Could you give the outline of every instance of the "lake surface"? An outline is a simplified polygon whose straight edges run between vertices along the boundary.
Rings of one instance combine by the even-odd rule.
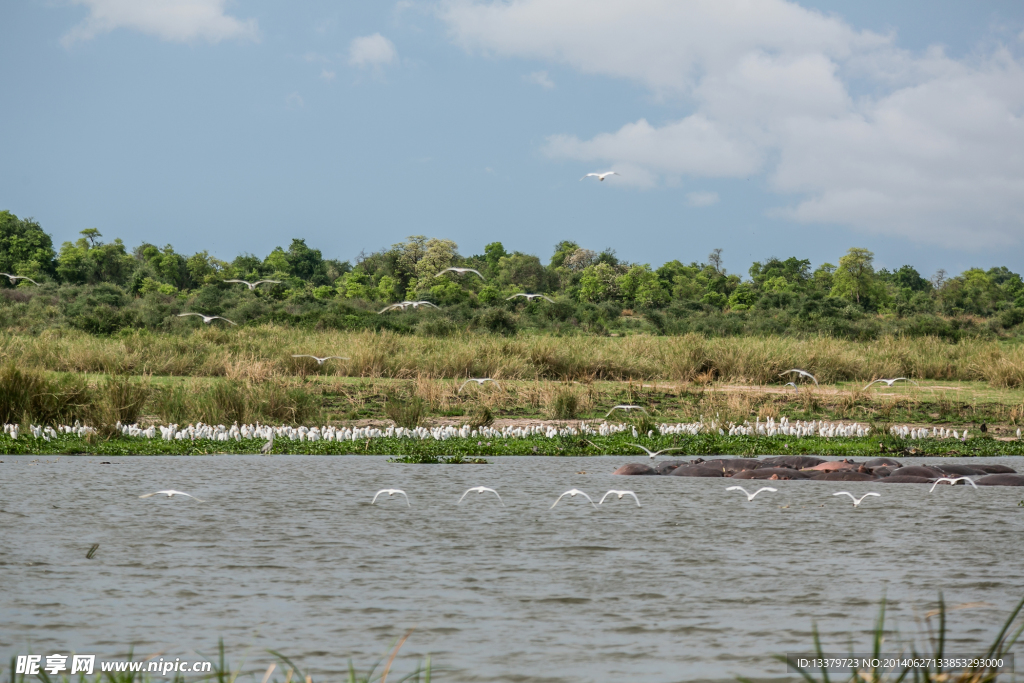
[[[610,471],[638,457],[492,458],[492,465],[399,465],[377,457],[258,456],[74,458],[0,456],[0,655],[77,651],[110,659],[133,648],[137,658],[158,652],[165,658],[213,655],[222,637],[232,662],[262,673],[278,650],[313,672],[314,680],[338,680],[350,656],[359,668],[372,664],[404,631],[415,626],[392,671],[404,675],[428,652],[443,681],[676,681],[787,678],[772,654],[812,649],[811,624],[817,621],[827,651],[867,650],[881,595],[889,598],[889,624],[909,636],[918,633],[916,618],[934,607],[940,590],[950,606],[984,602],[952,613],[949,653],[983,652],[1024,589],[1024,488],[946,486],[929,495],[928,486],[849,482],[771,481],[779,491],[748,502],[723,480],[670,477],[611,477]],[[633,489],[644,507],[625,497],[595,509],[578,497],[548,509],[560,493],[575,486],[596,499],[608,489]],[[137,496],[168,487],[189,492],[206,501]],[[378,488],[404,488],[413,507],[398,496],[369,505]],[[499,490],[507,508],[491,494],[471,494],[457,506],[464,489],[482,484]],[[882,493],[855,510],[841,491]],[[973,462],[1001,462],[1024,472],[1024,459],[992,458]],[[85,557],[93,543],[101,544],[92,560]],[[759,487],[767,482],[731,482]]]

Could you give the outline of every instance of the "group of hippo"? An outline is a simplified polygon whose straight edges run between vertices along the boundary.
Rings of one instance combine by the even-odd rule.
[[[758,459],[750,458],[733,458],[662,461],[653,466],[641,463],[630,463],[618,468],[613,475],[659,475],[689,477],[723,477],[735,479],[774,480],[866,481],[892,483],[914,483],[931,484],[941,478],[971,477],[977,486],[1024,486],[1024,476],[1006,465],[980,464],[942,464],[926,465],[904,464],[890,458],[878,458],[860,462],[849,460],[828,461],[814,456],[778,456]]]

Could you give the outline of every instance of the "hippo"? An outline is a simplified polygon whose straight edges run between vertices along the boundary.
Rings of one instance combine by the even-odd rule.
[[[612,475],[630,475],[634,476],[645,475],[655,475],[659,474],[656,470],[645,464],[641,463],[629,463],[618,468]]]
[[[973,464],[971,467],[982,471],[988,474],[1016,474],[1017,472],[1012,468],[1005,465],[993,464]]]
[[[780,466],[798,469],[813,467],[826,461],[824,459],[811,456],[775,456],[761,460],[762,466]]]
[[[847,461],[827,461],[813,467],[803,469],[803,471],[812,472],[810,471],[828,472],[840,470],[852,470],[855,468],[855,464]]]
[[[898,468],[903,465],[899,461],[888,458],[875,458],[869,460],[864,463],[868,468],[883,467],[887,466],[889,467]]]
[[[721,468],[707,467],[702,464],[677,466],[668,476],[697,477],[724,477],[724,472]]]
[[[1024,475],[1019,474],[1001,473],[989,474],[974,480],[974,483],[979,486],[1024,486]]]
[[[935,479],[945,475],[941,471],[926,466],[911,465],[900,468],[894,471],[891,476],[911,476]]]
[[[893,475],[875,480],[880,483],[909,483],[930,484],[934,481],[932,478],[907,475]]]
[[[700,464],[703,467],[709,467],[720,468],[725,471],[727,476],[746,470],[755,469],[764,466],[764,462],[751,458],[734,458],[730,459],[715,459],[706,461]]]
[[[808,479],[810,475],[795,469],[784,467],[762,467],[751,470],[746,470],[739,472],[731,477],[734,479],[773,479],[777,480],[788,479]]]
[[[668,475],[677,468],[686,464],[684,461],[662,461],[656,465],[655,469],[659,475]]]
[[[820,481],[874,481],[876,478],[870,474],[858,472],[850,470],[839,470],[835,471],[826,471],[813,474],[809,479]]]
[[[947,475],[966,476],[971,476],[987,474],[986,472],[973,466],[957,464],[939,464],[929,466],[942,472]]]
[[[876,478],[887,477],[891,475],[897,468],[889,466],[882,466],[878,467],[871,468],[871,472]]]

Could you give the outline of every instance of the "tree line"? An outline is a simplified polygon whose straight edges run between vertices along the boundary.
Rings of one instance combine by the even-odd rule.
[[[386,328],[442,335],[469,326],[507,333],[523,327],[610,332],[635,328],[661,333],[692,331],[727,334],[815,331],[856,338],[894,332],[958,337],[964,334],[1016,334],[1024,319],[1024,280],[1007,268],[971,269],[954,276],[941,271],[927,279],[909,264],[895,270],[875,269],[871,251],[852,247],[834,263],[813,266],[807,259],[773,257],[752,264],[746,278],[726,270],[720,248],[701,261],[671,260],[657,267],[620,260],[611,248],[598,252],[570,240],[557,243],[546,265],[537,255],[507,251],[499,241],[487,245],[482,254],[462,256],[452,240],[418,236],[351,260],[326,259],[303,239],[292,239],[287,249],[278,246],[264,258],[243,253],[228,263],[206,253],[180,254],[170,245],[141,244],[130,251],[119,238],[107,243],[97,228],[83,230],[79,239],[54,248],[52,239],[35,220],[0,213],[0,272],[31,277],[39,286],[21,280],[16,287],[4,279],[0,322],[9,327],[39,328],[60,323],[103,334],[126,328],[168,329],[189,324],[174,317],[183,310],[230,316],[240,324],[265,321],[347,328]],[[405,300],[426,300],[440,307],[442,312],[377,315],[379,307]],[[243,285],[224,283],[228,279],[279,280],[251,291]],[[518,293],[542,293],[555,300],[510,300],[509,296]],[[481,274],[442,272],[453,266],[474,269]]]

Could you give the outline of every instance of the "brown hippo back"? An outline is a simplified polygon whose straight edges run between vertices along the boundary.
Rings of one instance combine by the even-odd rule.
[[[1024,475],[1018,474],[1002,473],[985,475],[974,481],[977,486],[1024,486]]]
[[[723,469],[711,467],[706,467],[702,464],[695,465],[685,465],[678,467],[671,472],[669,476],[690,477],[724,477]]]
[[[774,456],[761,460],[763,466],[779,466],[790,467],[798,469],[813,467],[826,461],[824,459],[811,456]]]
[[[932,478],[906,475],[893,475],[876,480],[881,483],[911,483],[930,484],[934,481]]]
[[[758,480],[771,479],[776,479],[780,480],[787,479],[792,480],[799,479],[801,480],[809,478],[808,474],[791,468],[781,467],[763,467],[752,470],[745,470],[734,475],[730,478],[737,479],[754,479]]]
[[[752,458],[733,458],[731,459],[714,459],[703,462],[700,466],[707,467],[711,467],[724,470],[726,476],[730,476],[738,472],[747,470],[756,469],[763,466],[763,462]]]
[[[970,467],[981,470],[989,474],[1014,474],[1018,472],[1009,466],[994,464],[975,464]]]
[[[982,470],[972,466],[957,464],[938,464],[929,466],[949,475],[964,476],[973,476],[987,474]]]
[[[809,479],[820,481],[874,481],[876,478],[870,474],[849,470],[841,470],[837,471],[832,471],[820,472],[812,475]]]
[[[644,475],[657,475],[658,472],[649,466],[642,463],[629,463],[622,466],[615,471],[612,475],[627,475],[631,476]]]
[[[942,472],[938,470],[929,467],[916,465],[905,466],[893,471],[890,476],[911,476],[935,479],[944,476]]]

